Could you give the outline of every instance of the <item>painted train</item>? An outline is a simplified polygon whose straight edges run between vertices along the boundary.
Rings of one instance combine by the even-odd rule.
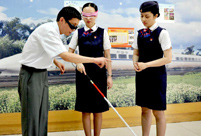
[[[201,56],[198,52],[196,55],[189,55],[191,54],[190,52],[188,56],[186,53],[177,54],[173,53],[172,60],[172,62],[171,63],[166,65],[168,71],[169,70],[187,70],[191,71],[193,70],[200,69],[201,71]],[[133,50],[119,49],[111,49],[112,69],[115,70],[133,70],[133,61],[132,63]],[[19,60],[21,56],[21,54],[17,54],[0,60],[0,75],[3,76],[11,76],[18,75],[20,68]],[[61,58],[57,57],[56,59],[64,64],[65,64],[66,71],[71,71],[75,70],[75,67],[73,63],[63,61]],[[48,73],[51,75],[59,75],[60,73],[59,69],[53,64],[48,70]]]

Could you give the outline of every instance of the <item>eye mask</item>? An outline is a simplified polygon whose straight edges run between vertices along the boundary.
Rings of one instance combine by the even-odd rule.
[[[98,11],[92,13],[88,13],[82,12],[82,15],[86,17],[97,16],[98,15]]]

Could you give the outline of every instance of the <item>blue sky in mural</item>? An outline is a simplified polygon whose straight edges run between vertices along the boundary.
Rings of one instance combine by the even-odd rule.
[[[159,23],[159,25],[167,29],[170,35],[172,42],[173,48],[178,49],[184,49],[188,46],[195,45],[195,48],[201,48],[201,17],[200,19],[201,13],[201,0],[157,0],[161,4],[174,4],[175,8],[175,23]],[[10,20],[16,17],[20,18],[21,22],[25,24],[29,24],[34,23],[36,24],[42,22],[47,21],[47,19],[55,20],[58,12],[64,5],[64,0],[0,0],[0,20]],[[98,25],[107,29],[107,27],[133,27],[137,30],[143,27],[143,26],[140,20],[139,7],[144,0],[91,0],[98,5],[99,9],[99,16],[97,20]]]

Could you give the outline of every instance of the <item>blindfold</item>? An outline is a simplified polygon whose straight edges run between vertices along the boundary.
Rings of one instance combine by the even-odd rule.
[[[82,16],[89,17],[93,16],[97,16],[98,15],[98,11],[92,13],[88,13],[82,12]]]

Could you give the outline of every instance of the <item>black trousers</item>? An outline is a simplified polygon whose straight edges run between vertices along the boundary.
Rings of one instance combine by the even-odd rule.
[[[19,76],[18,88],[18,92],[20,97],[21,107],[21,118],[22,136],[47,136],[47,132],[48,112],[48,77],[47,70],[45,69],[37,69],[29,67],[23,65],[21,68]]]

